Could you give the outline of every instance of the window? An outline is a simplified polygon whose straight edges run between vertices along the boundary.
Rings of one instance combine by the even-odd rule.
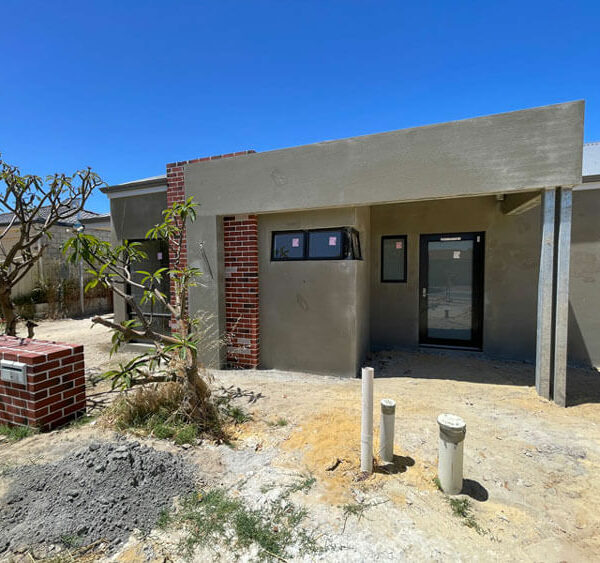
[[[381,282],[407,282],[407,277],[406,273],[407,267],[407,235],[395,235],[393,236],[383,236],[381,243]]]
[[[272,251],[271,260],[276,261],[301,260],[328,260],[361,259],[359,236],[357,230],[347,227],[319,229],[300,231],[274,232],[272,236]]]
[[[305,253],[305,234],[302,230],[295,232],[287,232],[273,233],[272,246],[272,260],[299,260],[304,259]]]

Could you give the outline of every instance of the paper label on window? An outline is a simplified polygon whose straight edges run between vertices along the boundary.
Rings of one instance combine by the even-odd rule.
[[[293,238],[292,241],[292,247],[299,247],[300,243],[300,239],[298,238]]]
[[[163,253],[162,252],[158,252],[157,255],[157,260],[162,260],[163,256]]]
[[[329,239],[329,246],[336,246],[337,244],[337,237],[335,236],[330,236]]]
[[[460,259],[461,253],[461,251],[454,251],[453,254],[453,259]]]
[[[403,247],[403,242],[401,241],[396,241],[395,246],[396,249],[402,249]]]

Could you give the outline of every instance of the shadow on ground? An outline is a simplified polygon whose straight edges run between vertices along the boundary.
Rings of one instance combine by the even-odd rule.
[[[530,387],[535,386],[535,366],[531,363],[491,359],[479,353],[450,350],[404,350],[382,351],[373,353],[365,364],[373,367],[377,378],[405,378],[446,380],[497,385],[508,385]],[[568,371],[567,388],[568,407],[589,403],[600,403],[600,374],[597,369],[569,367]]]

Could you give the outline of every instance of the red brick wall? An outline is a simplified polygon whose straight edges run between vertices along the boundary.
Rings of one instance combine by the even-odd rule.
[[[0,424],[35,426],[45,430],[57,427],[73,419],[79,414],[85,413],[86,403],[83,346],[64,344],[2,336],[0,340],[0,359],[19,362],[27,365],[27,385],[22,385],[15,382],[0,381]]]
[[[252,368],[258,366],[259,348],[258,302],[258,258],[257,219],[255,215],[240,217],[226,217],[224,221],[225,275],[226,330],[229,343],[227,351],[227,362],[231,367]],[[252,154],[256,151],[249,150],[240,152],[201,158],[167,164],[167,202],[169,206],[176,201],[185,201],[185,185],[184,168],[186,164]],[[176,250],[170,248],[170,262],[172,268]],[[186,264],[185,256],[181,263]],[[171,289],[172,295],[174,290],[173,283]]]
[[[254,368],[258,366],[259,358],[259,321],[258,242],[257,215],[246,215],[244,216],[224,217],[224,248],[226,329],[228,337],[227,362],[231,367]]]

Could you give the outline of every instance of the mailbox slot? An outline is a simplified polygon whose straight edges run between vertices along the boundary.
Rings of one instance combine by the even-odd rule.
[[[27,386],[27,365],[23,363],[6,360],[2,360],[0,363],[0,380]]]

